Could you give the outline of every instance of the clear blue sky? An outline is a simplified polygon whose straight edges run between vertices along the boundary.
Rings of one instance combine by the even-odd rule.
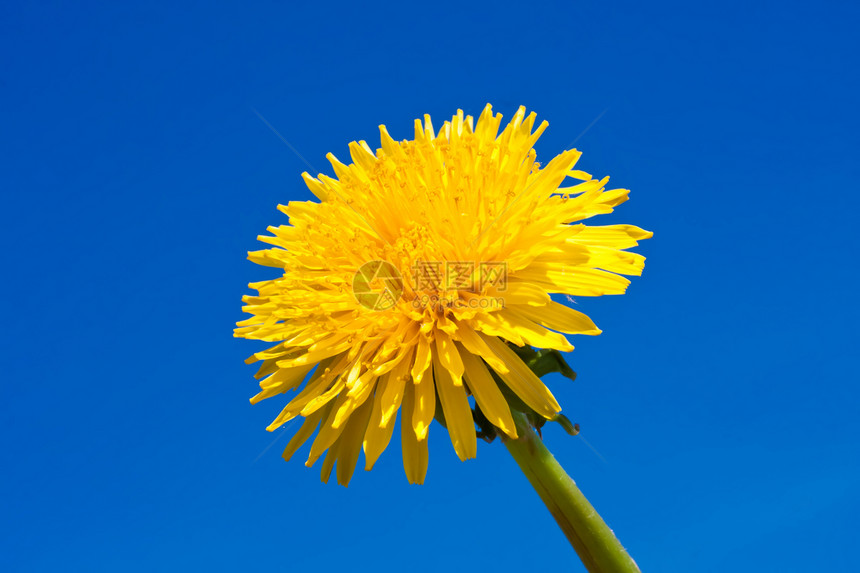
[[[656,232],[640,249],[649,259],[627,295],[581,301],[605,334],[575,341],[576,383],[553,379],[550,385],[587,442],[548,428],[546,441],[646,571],[856,571],[860,477],[857,344],[857,214],[859,169],[858,6],[849,2],[609,3],[347,3],[162,4],[143,2],[75,6],[46,2],[4,3],[0,10],[0,232],[5,306],[0,357],[0,552],[3,571],[467,571],[477,562],[500,572],[542,565],[580,571],[575,555],[500,443],[479,445],[478,459],[461,464],[442,431],[433,432],[427,485],[407,485],[396,438],[372,473],[359,470],[349,488],[319,483],[319,470],[279,459],[287,434],[263,431],[283,402],[247,403],[257,388],[244,358],[260,346],[231,338],[247,283],[268,275],[244,258],[267,225],[285,223],[275,204],[311,198],[299,175],[308,167],[253,113],[256,108],[318,171],[329,173],[326,152],[346,158],[348,141],[364,139],[376,146],[380,122],[397,138],[411,137],[412,120],[428,112],[439,122],[461,108],[474,115],[489,101],[508,118],[520,103],[551,123],[538,146],[539,159],[552,157],[580,135],[581,167],[632,190],[631,200],[602,223],[629,222]]]

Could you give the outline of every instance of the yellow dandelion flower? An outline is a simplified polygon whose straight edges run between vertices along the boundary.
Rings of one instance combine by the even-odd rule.
[[[399,410],[404,469],[410,483],[423,483],[428,465],[428,429],[434,418],[443,420],[460,460],[476,457],[476,432],[470,397],[486,419],[503,435],[518,437],[506,393],[512,393],[530,409],[549,420],[562,410],[550,391],[513,348],[526,345],[565,352],[574,349],[564,334],[600,334],[588,316],[551,299],[552,292],[582,297],[624,293],[629,281],[621,275],[640,275],[645,257],[626,250],[652,234],[630,225],[586,226],[579,221],[608,212],[627,199],[627,189],[605,190],[607,181],[574,169],[581,152],[566,150],[541,167],[533,146],[548,124],[535,125],[535,114],[520,108],[500,133],[502,117],[487,104],[477,122],[460,111],[435,132],[429,116],[415,122],[415,140],[396,142],[381,125],[381,148],[375,151],[364,141],[350,144],[351,165],[327,155],[337,177],[302,175],[319,202],[292,202],[278,208],[289,217],[289,224],[267,228],[271,235],[258,238],[273,247],[249,253],[250,261],[284,270],[282,277],[249,285],[259,294],[242,298],[251,317],[238,323],[235,336],[275,343],[273,347],[253,355],[247,362],[263,362],[256,375],[262,388],[251,403],[301,388],[267,429],[272,431],[296,416],[305,419],[283,453],[287,460],[317,431],[306,466],[325,454],[321,477],[327,481],[336,462],[338,483],[348,484],[362,448],[369,471],[390,441]]]

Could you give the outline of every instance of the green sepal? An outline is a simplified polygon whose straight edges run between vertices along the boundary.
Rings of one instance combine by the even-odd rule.
[[[576,374],[570,366],[568,365],[563,356],[558,350],[550,349],[544,349],[536,350],[530,346],[526,345],[521,347],[514,345],[509,345],[514,351],[539,378],[551,373],[559,373],[573,381],[576,379]]]
[[[569,435],[573,436],[578,435],[580,430],[579,425],[572,423],[565,415],[558,413],[551,421],[559,423]]]
[[[541,349],[537,350],[527,345],[521,347],[508,343],[522,361],[539,377],[552,373],[559,373],[571,380],[575,380],[576,374],[559,351],[551,349]],[[578,424],[574,424],[564,415],[558,414],[550,420],[537,413],[521,400],[504,382],[491,367],[487,368],[494,379],[512,411],[523,413],[530,424],[540,433],[541,429],[547,421],[557,422],[570,435],[576,435],[580,432]],[[489,421],[476,404],[473,410],[473,418],[479,429],[476,433],[477,437],[490,441],[502,434]],[[437,404],[437,413],[441,408]]]

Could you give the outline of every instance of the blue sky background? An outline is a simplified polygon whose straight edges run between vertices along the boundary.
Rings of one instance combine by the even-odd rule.
[[[487,101],[508,118],[520,103],[551,123],[537,150],[544,161],[578,139],[582,168],[632,190],[631,201],[601,221],[633,223],[656,232],[640,249],[649,261],[624,297],[584,298],[579,304],[605,331],[600,337],[574,339],[577,381],[549,380],[567,415],[582,426],[582,440],[550,427],[544,439],[647,572],[730,571],[854,571],[860,526],[856,268],[860,130],[856,2],[567,3],[265,3],[249,4],[6,2],[0,8],[0,161],[3,325],[0,358],[0,553],[3,571],[466,571],[478,564],[501,572],[537,567],[581,570],[574,553],[500,443],[479,445],[478,459],[461,464],[443,431],[431,433],[431,463],[425,487],[405,483],[397,436],[372,473],[358,471],[349,488],[320,484],[318,470],[279,458],[294,425],[270,435],[263,430],[285,402],[275,399],[250,407],[256,384],[243,359],[260,346],[231,338],[247,283],[269,275],[244,259],[267,225],[286,223],[276,204],[311,198],[299,176],[308,167],[253,113],[256,108],[318,171],[331,174],[325,153],[347,158],[347,142],[365,138],[375,147],[381,122],[398,138],[411,137],[412,119],[429,112],[439,124],[459,108],[476,115]]]

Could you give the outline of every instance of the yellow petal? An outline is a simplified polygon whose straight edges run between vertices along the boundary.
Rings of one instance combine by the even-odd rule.
[[[419,383],[422,379],[431,362],[431,350],[429,342],[425,336],[419,336],[415,360],[411,371],[412,377],[416,384]]]
[[[401,437],[404,467],[407,479],[410,483],[423,485],[428,466],[429,456],[426,437],[419,441],[413,429],[412,416],[415,388],[413,384],[407,384],[401,411]]]
[[[334,426],[334,420],[337,410],[349,399],[345,394],[341,394],[337,398],[328,414],[321,424],[319,432],[311,447],[309,457],[305,465],[310,468],[322,454],[324,452],[333,445],[343,432],[345,426]]]
[[[342,435],[339,441],[337,465],[337,481],[339,485],[347,486],[354,472],[361,449],[362,439],[365,433],[371,413],[371,402],[367,401],[351,415]]]
[[[412,351],[410,350],[405,359],[392,370],[389,375],[389,381],[382,395],[381,404],[381,412],[380,427],[388,425],[395,415],[397,410],[400,406],[405,390],[405,385],[411,384],[411,380],[409,376],[409,364]]]
[[[284,369],[278,370],[273,374],[260,382],[260,386],[263,390],[249,400],[254,404],[262,400],[281,393],[284,393],[299,386],[307,374],[313,367],[313,365],[300,367],[291,369]]]
[[[415,390],[415,397],[414,412],[412,417],[414,430],[417,437],[420,441],[426,439],[429,430],[429,426],[433,419],[435,411],[436,398],[432,362],[429,367],[425,372],[426,375],[418,383],[412,384]]]
[[[638,227],[630,225],[589,226],[581,225],[577,225],[579,232],[569,240],[576,243],[591,245],[611,247],[618,249],[629,248],[638,245],[639,240],[651,238],[654,234]]]
[[[572,351],[573,347],[563,335],[550,331],[520,314],[505,309],[498,312],[483,316],[474,320],[482,332],[511,341],[521,346],[523,343],[540,348],[554,349],[564,352]]]
[[[437,331],[436,337],[436,346],[437,352],[434,356],[435,359],[438,355],[438,360],[437,369],[441,364],[451,375],[455,385],[462,385],[462,378],[464,370],[464,366],[458,351],[450,337],[444,332]]]
[[[561,409],[554,397],[544,384],[507,345],[498,338],[482,335],[481,336],[490,348],[509,370],[508,373],[497,372],[501,378],[514,393],[536,412],[548,419],[554,417]]]
[[[357,409],[365,403],[372,394],[376,384],[377,378],[373,377],[372,372],[368,372],[361,377],[355,387],[346,394],[348,400],[337,409],[333,423],[334,426],[341,426],[350,418]]]
[[[497,372],[509,372],[503,361],[499,360],[493,351],[487,345],[470,324],[462,324],[458,330],[460,340],[465,348],[470,352],[482,358]]]
[[[588,248],[591,255],[589,262],[591,266],[610,272],[619,274],[639,276],[642,272],[644,267],[645,257],[637,253],[622,251],[608,247],[592,246]]]
[[[396,405],[393,410],[399,407],[405,385],[405,380],[393,379],[390,373],[381,377],[376,387],[370,419],[364,435],[363,446],[366,462],[365,469],[370,470],[389,443],[392,436],[394,425],[394,420],[392,416],[385,420],[382,415],[393,404],[386,404],[384,400],[386,393],[393,394],[396,401]],[[396,387],[394,392],[389,392],[389,386]]]
[[[450,372],[442,365],[438,356],[434,355],[434,369],[436,388],[445,417],[447,428],[454,448],[461,461],[475,457],[477,452],[476,433],[471,408],[463,385],[455,384]]]
[[[533,284],[520,282],[512,282],[507,285],[506,290],[495,295],[504,298],[505,305],[516,304],[525,304],[537,306],[544,306],[552,300],[545,290]]]
[[[302,425],[287,445],[282,456],[288,462],[298,449],[302,446],[318,427],[320,420],[329,413],[330,407],[320,409],[304,420]]]
[[[609,294],[623,294],[630,283],[628,279],[618,275],[590,268],[539,263],[531,265],[527,268],[517,272],[516,278],[511,280],[529,282],[544,288],[551,293],[563,293],[578,296],[599,296]]]
[[[548,328],[564,333],[573,334],[597,335],[602,332],[587,315],[557,302],[552,301],[544,307],[535,307],[523,305],[513,305],[509,307],[509,311],[515,312],[543,325]]]
[[[489,421],[512,438],[517,438],[516,428],[507,402],[483,361],[470,353],[464,352],[462,355],[465,366],[465,376],[466,382],[473,395],[478,406]]]

